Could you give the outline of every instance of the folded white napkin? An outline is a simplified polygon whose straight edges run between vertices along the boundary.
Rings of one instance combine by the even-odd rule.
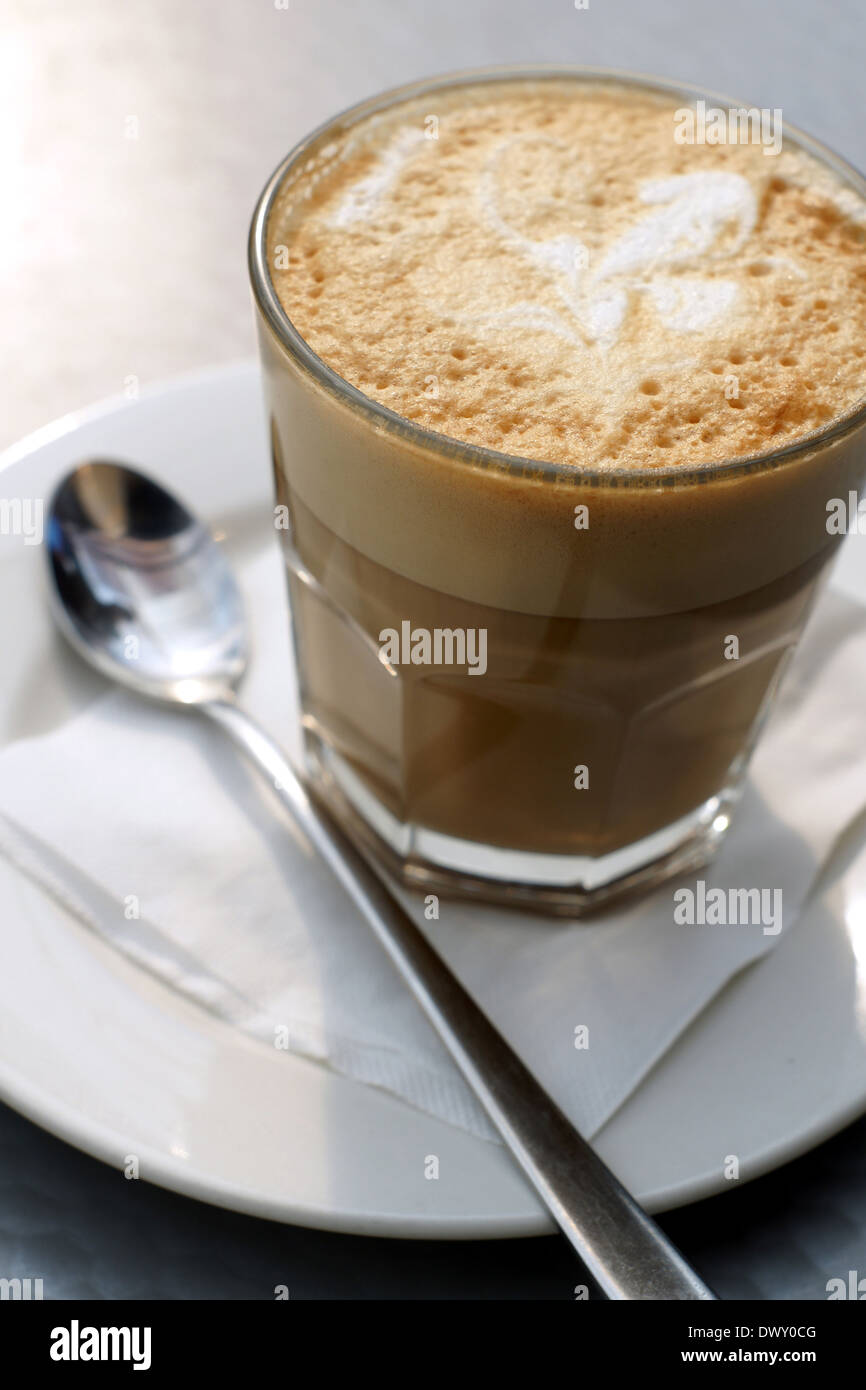
[[[327,871],[310,859],[260,783],[216,729],[195,713],[167,710],[112,690],[76,718],[42,737],[15,742],[0,755],[0,850],[105,939],[176,988],[268,1044],[302,1053],[478,1135],[494,1137],[488,1122],[361,919]],[[425,921],[422,899],[400,892],[403,902],[516,1050],[586,1135],[592,1135],[628,1096],[667,1048],[735,973],[770,949],[778,938],[756,925],[687,925],[676,922],[674,891],[703,880],[709,888],[781,890],[786,928],[797,916],[817,869],[844,828],[866,803],[866,609],[827,593],[809,626],[753,762],[744,801],[715,865],[594,919],[571,923],[441,901],[439,921]],[[283,742],[297,749],[283,582],[276,550],[269,545],[240,572],[254,629],[254,665],[243,699]]]

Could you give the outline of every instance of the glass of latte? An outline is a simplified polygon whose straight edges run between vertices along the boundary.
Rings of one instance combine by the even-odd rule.
[[[597,70],[516,68],[443,77],[392,92],[340,115],[293,150],[264,189],[251,227],[250,258],[276,481],[276,523],[286,563],[309,779],[341,821],[406,885],[572,914],[705,861],[725,835],[758,733],[841,536],[837,508],[859,491],[866,469],[866,185],[854,170],[780,118],[689,89]]]

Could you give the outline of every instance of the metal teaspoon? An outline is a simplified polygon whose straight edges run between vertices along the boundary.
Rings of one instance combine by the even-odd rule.
[[[446,966],[373,869],[265,731],[237,704],[234,692],[248,661],[241,597],[226,558],[210,534],[181,503],[151,479],[117,462],[95,461],[82,464],[60,483],[50,503],[46,543],[53,617],[76,651],[107,677],[154,699],[190,706],[217,722],[260,772],[363,915],[551,1215],[608,1298],[619,1300],[707,1300],[716,1298],[549,1097]]]

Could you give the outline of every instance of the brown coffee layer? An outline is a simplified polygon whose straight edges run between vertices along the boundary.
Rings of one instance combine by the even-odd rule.
[[[292,609],[301,663],[305,728],[342,757],[397,820],[467,840],[531,852],[597,856],[611,853],[685,817],[726,786],[735,763],[745,755],[771,683],[795,640],[821,571],[820,558],[758,591],[708,607],[655,618],[603,621],[528,616],[469,603],[399,578],[352,550],[320,524],[296,498],[292,507],[294,543],[287,546]],[[406,665],[390,672],[379,658],[380,633],[408,621],[419,628],[482,629],[486,635],[486,671],[480,677],[439,667]],[[318,584],[296,581],[297,555]],[[738,656],[729,660],[729,634],[738,634]],[[586,784],[575,789],[576,767],[586,768]]]

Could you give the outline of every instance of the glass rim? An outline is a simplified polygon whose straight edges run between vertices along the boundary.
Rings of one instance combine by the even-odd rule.
[[[599,66],[535,63],[480,67],[449,72],[394,87],[349,106],[316,127],[290,150],[269,178],[257,201],[249,230],[248,265],[254,302],[282,348],[328,393],[376,426],[447,458],[525,478],[534,477],[597,487],[667,487],[688,486],[770,469],[813,452],[854,432],[866,419],[866,394],[826,425],[777,448],[754,454],[685,466],[639,467],[602,467],[532,458],[466,442],[419,424],[366,395],[319,357],[291,320],[278,297],[270,275],[267,258],[267,226],[274,202],[290,169],[324,137],[343,133],[365,118],[424,95],[469,85],[537,79],[591,81],[633,86],[689,100],[709,99],[726,108],[743,109],[746,105],[713,90],[641,73]],[[857,168],[825,144],[783,119],[783,134],[838,175],[866,201],[866,179]]]

